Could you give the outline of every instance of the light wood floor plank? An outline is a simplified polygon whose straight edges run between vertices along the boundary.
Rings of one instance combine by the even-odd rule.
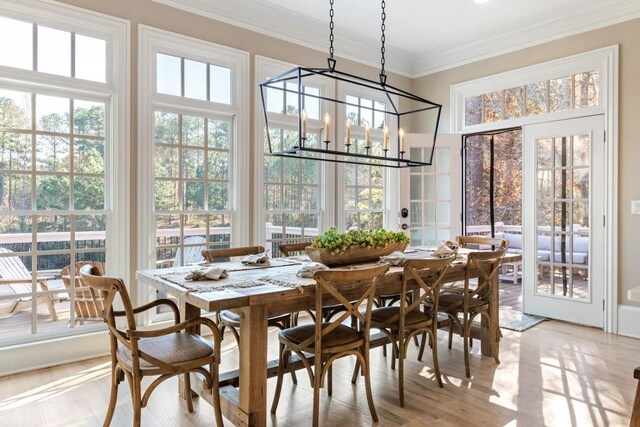
[[[633,369],[640,364],[640,341],[604,333],[599,330],[549,320],[524,333],[505,331],[501,347],[501,365],[496,365],[491,358],[479,356],[479,344],[473,350],[471,361],[472,380],[465,379],[461,340],[454,338],[454,348],[450,352],[446,346],[446,334],[441,331],[439,343],[440,362],[445,387],[440,390],[433,376],[429,351],[425,355],[424,362],[416,361],[417,349],[412,347],[406,363],[406,408],[398,407],[397,374],[391,370],[380,349],[372,351],[372,386],[381,426],[420,426],[427,425],[450,426],[516,426],[628,426],[636,384],[633,378]],[[101,426],[108,399],[108,359],[102,358],[0,378],[0,426]],[[350,382],[352,362],[347,359],[338,361],[334,370],[334,395],[330,399],[324,392],[321,398],[321,423],[326,426],[371,425],[362,379],[354,387]],[[169,380],[156,390],[143,414],[143,426],[208,426],[214,423],[212,407],[196,398],[194,414],[188,414],[185,405],[178,397],[176,380]],[[266,420],[273,426],[310,426],[312,390],[305,372],[299,371],[297,387],[286,375],[277,415]],[[128,386],[121,383],[118,404],[112,426],[130,426],[132,413]],[[233,340],[229,335],[223,342],[223,370],[237,365],[237,350]],[[275,357],[275,330],[270,335],[270,357]],[[268,404],[270,404],[275,381],[270,379]]]

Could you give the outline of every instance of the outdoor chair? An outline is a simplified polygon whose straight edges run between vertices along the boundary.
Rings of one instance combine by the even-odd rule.
[[[188,412],[193,411],[190,377],[190,372],[196,372],[204,377],[205,388],[211,390],[216,423],[219,427],[223,425],[220,403],[218,377],[218,371],[220,360],[220,332],[212,320],[205,318],[199,318],[180,323],[178,307],[171,300],[159,299],[139,307],[133,308],[124,282],[120,279],[102,276],[98,266],[86,265],[79,270],[82,283],[90,287],[90,291],[95,298],[101,297],[104,305],[102,317],[110,332],[111,364],[111,393],[104,426],[110,425],[116,406],[118,387],[126,375],[131,391],[133,410],[133,427],[139,427],[141,422],[141,411],[147,404],[151,394],[156,387],[167,379],[177,375],[184,375],[184,391]],[[160,329],[142,331],[137,329],[135,315],[160,305],[167,305],[174,314],[174,325]],[[203,326],[211,331],[213,344],[198,335],[188,331]],[[142,394],[142,380],[149,376],[157,376],[146,389]],[[115,311],[113,305],[118,296],[124,311]],[[115,318],[124,318],[124,325],[119,328]]]
[[[22,261],[18,256],[14,255],[12,251],[0,246],[0,285],[7,285],[16,295],[16,299],[10,307],[8,312],[12,314],[22,310],[32,308],[32,287],[33,279],[32,274],[26,267]],[[58,317],[54,305],[55,300],[53,294],[41,294],[36,297],[36,304],[46,304],[51,317],[53,321],[57,321]],[[37,292],[48,291],[47,280],[53,280],[54,276],[36,276],[36,282],[38,287]]]
[[[104,273],[104,266],[102,262],[84,261],[80,262],[76,262],[74,266],[75,270],[73,271],[74,278],[73,282],[71,275],[71,266],[67,266],[62,269],[60,274],[65,287],[70,295],[75,292],[74,301],[74,325],[78,323],[81,325],[86,321],[102,321],[102,312],[104,309],[104,300],[97,294],[95,299],[90,290],[85,287],[81,282],[79,273],[82,266],[87,265],[91,265],[96,267],[102,276]]]
[[[354,355],[361,367],[365,382],[366,395],[371,416],[374,422],[378,421],[371,390],[369,349],[370,343],[371,311],[378,280],[388,272],[389,266],[385,265],[362,269],[342,269],[318,271],[313,275],[316,281],[315,298],[316,313],[321,311],[327,297],[338,301],[347,309],[335,321],[325,321],[316,316],[314,324],[301,325],[281,331],[278,336],[280,343],[278,373],[277,382],[271,412],[275,414],[281,392],[284,373],[288,366],[290,352],[295,352],[306,368],[314,392],[313,409],[313,426],[319,426],[319,394],[324,385],[324,377],[328,377],[327,394],[332,395],[332,364],[336,359]],[[358,296],[348,295],[358,299],[353,303],[342,294],[358,282],[366,282],[366,287]],[[344,325],[342,322],[351,316],[356,317],[362,324],[361,330]],[[362,314],[358,307],[366,302],[366,309]],[[307,354],[313,354],[313,360],[308,359]]]

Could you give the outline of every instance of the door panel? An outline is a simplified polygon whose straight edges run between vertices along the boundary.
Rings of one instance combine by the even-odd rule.
[[[401,208],[408,209],[408,218],[399,217],[400,225],[406,224],[406,229],[410,237],[412,246],[434,246],[444,239],[450,239],[460,234],[460,190],[461,186],[460,165],[460,152],[461,140],[459,135],[438,135],[432,166],[405,168],[401,170]],[[428,161],[431,154],[431,148],[424,146],[425,135],[409,134],[406,137],[407,150],[411,159],[422,161]]]
[[[530,126],[525,127],[525,164],[524,265],[525,277],[524,308],[525,312],[597,327],[603,327],[604,233],[604,140],[602,115]]]

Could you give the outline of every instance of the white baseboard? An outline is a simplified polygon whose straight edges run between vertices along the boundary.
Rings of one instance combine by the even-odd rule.
[[[625,305],[618,305],[618,334],[621,335],[636,338],[640,338],[640,307]]]
[[[0,366],[0,376],[4,376],[88,359],[104,356],[110,354],[108,331],[98,332],[21,345],[12,346],[0,349],[0,358],[3,362]]]

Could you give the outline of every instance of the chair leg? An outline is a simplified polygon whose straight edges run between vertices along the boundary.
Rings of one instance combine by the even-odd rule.
[[[365,380],[365,385],[366,393],[368,404],[372,418],[374,422],[378,422],[378,418],[374,404],[372,394],[370,376],[370,363],[369,356],[367,353],[364,357],[365,362],[362,368],[364,372]]]
[[[271,413],[275,415],[277,408],[278,404],[282,387],[282,383],[284,372],[284,367],[286,363],[285,351],[286,351],[285,347],[281,342],[280,346],[279,357],[279,361],[277,375],[277,381],[271,408]]]
[[[355,384],[357,380],[358,375],[360,371],[360,363],[356,358],[356,364],[355,362],[354,370],[352,376],[352,384]]]
[[[129,381],[132,401],[133,411],[133,427],[140,427],[141,423],[141,380],[132,374],[126,374]]]
[[[110,426],[115,409],[117,400],[119,380],[118,377],[118,369],[116,365],[112,363],[112,368],[110,398],[106,416],[102,427],[108,427]]]
[[[316,369],[314,373],[313,408],[313,427],[318,427],[319,423],[319,407],[320,391],[320,387],[322,379],[319,370]]]
[[[423,332],[420,348],[417,360],[420,361],[422,361],[423,353],[424,355],[425,345],[427,340],[427,336],[426,332]],[[430,342],[431,345],[431,339],[429,342]]]
[[[185,394],[187,407],[188,412],[191,413],[193,412],[193,399],[191,387],[190,376],[190,374],[191,373],[187,372],[183,374],[185,390]]]
[[[404,408],[404,359],[403,355],[404,351],[405,343],[400,343],[399,344],[400,346],[398,358],[398,365],[399,369],[398,373],[399,381],[399,392],[400,406]],[[410,342],[408,340],[406,343],[407,345]]]
[[[328,374],[327,385],[327,390],[328,396],[332,396],[332,381],[333,377],[332,372],[332,364],[331,364],[328,369],[327,376]]]
[[[215,418],[216,422],[216,426],[220,427],[224,426],[222,417],[220,397],[219,388],[219,365],[218,361],[214,361],[210,366],[210,370],[212,377],[212,400]]]
[[[467,378],[470,378],[469,354],[469,326],[465,315],[465,321],[463,327],[464,331],[463,335],[464,345],[464,355],[465,369],[465,373]]]
[[[57,313],[54,306],[54,302],[53,295],[48,295],[47,301],[46,305],[47,303],[48,310],[53,321],[57,321],[58,319]]]
[[[439,367],[438,355],[437,348],[437,327],[434,327],[432,332],[434,336],[432,338],[429,333],[430,342],[435,343],[431,346],[432,348],[432,358],[433,362],[434,370],[439,387],[443,388],[443,384],[441,374]]]
[[[449,328],[448,343],[448,347],[451,351],[452,348],[453,332],[453,323],[452,319],[449,319]]]

